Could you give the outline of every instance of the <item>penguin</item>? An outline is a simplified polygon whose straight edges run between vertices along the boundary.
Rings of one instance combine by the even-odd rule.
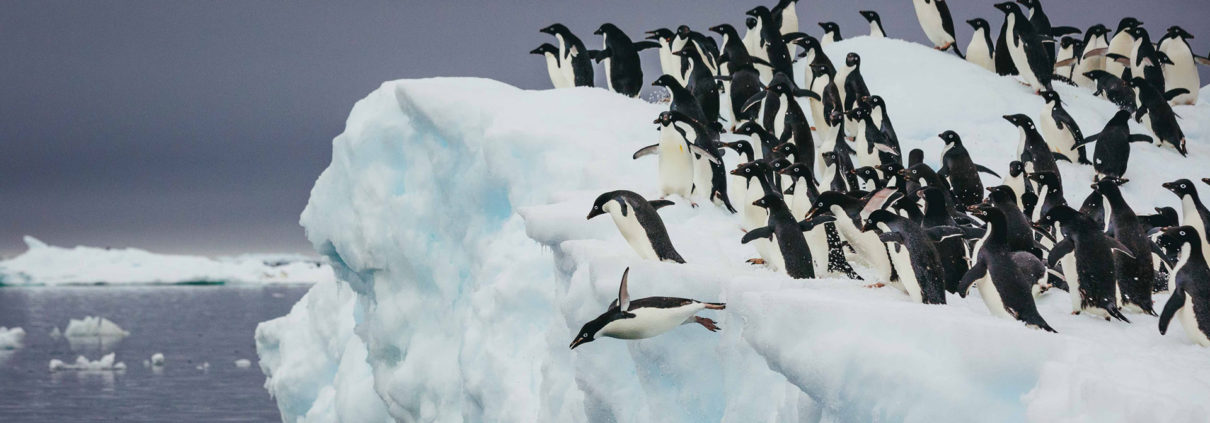
[[[1038,200],[1038,204],[1034,207],[1030,215],[1031,221],[1038,221],[1053,208],[1067,205],[1062,185],[1058,178],[1057,173],[1051,171],[1028,174],[1032,182],[1037,185],[1035,196]],[[1026,200],[1023,196],[1022,201]]]
[[[694,192],[694,154],[718,163],[717,153],[709,151],[695,144],[690,143],[690,136],[696,136],[696,131],[687,123],[689,118],[678,112],[665,111],[653,123],[659,125],[660,136],[659,143],[642,148],[632,155],[634,159],[653,154],[658,154],[661,196],[665,197],[675,194],[689,200]]]
[[[831,191],[820,194],[813,207],[807,214],[805,220],[811,220],[818,214],[831,214],[836,218],[835,223],[839,232],[866,264],[874,273],[875,280],[879,282],[892,282],[893,270],[887,250],[876,234],[861,231],[863,226],[861,214],[867,203],[861,199],[855,198],[843,193]]]
[[[695,192],[706,192],[709,201],[719,204],[731,213],[737,213],[736,209],[731,204],[726,185],[727,179],[724,165],[721,160],[721,146],[719,141],[720,135],[714,127],[709,127],[687,115],[678,116],[674,114],[678,121],[686,124],[685,128],[693,130],[693,134],[687,134],[687,138],[693,138],[693,144],[710,153],[718,152],[718,154],[703,155],[695,153],[694,168],[694,178]],[[676,81],[664,81],[672,84]],[[670,77],[666,75],[660,78]],[[675,97],[672,102],[676,103]]]
[[[984,187],[978,173],[983,172],[1001,178],[996,172],[974,162],[965,148],[959,135],[950,129],[937,136],[945,143],[942,158],[942,165],[938,175],[947,179],[953,193],[953,197],[958,206],[965,208],[982,202]]]
[[[1207,266],[1203,251],[1204,241],[1193,227],[1186,226],[1165,228],[1158,236],[1156,242],[1164,250],[1174,250],[1179,258],[1172,263],[1172,271],[1176,282],[1171,295],[1164,307],[1159,320],[1159,330],[1161,335],[1165,335],[1173,317],[1177,317],[1189,338],[1195,343],[1204,347],[1210,347],[1210,270]]]
[[[995,64],[997,73],[1002,76],[1017,75],[1019,73],[1015,65],[1009,50],[1008,38],[1010,26],[1009,23],[1009,14],[1005,14],[999,33],[996,40],[993,57]]]
[[[843,119],[832,120],[834,113],[843,112],[843,100],[840,96],[839,88],[835,80],[836,72],[830,63],[815,63],[809,68],[814,76],[810,90],[819,94],[820,99],[809,99],[809,106],[812,112],[812,121],[816,124],[817,133],[827,134],[843,121]]]
[[[1170,207],[1155,207],[1156,214],[1138,215],[1140,225],[1146,233],[1151,234],[1160,229],[1171,227],[1180,226],[1179,220],[1179,216],[1174,208]],[[1169,291],[1175,287],[1168,284],[1176,282],[1171,279],[1171,267],[1164,256],[1159,251],[1153,250],[1152,253],[1156,277],[1153,292],[1162,292]]]
[[[937,174],[931,167],[924,163],[920,163],[899,171],[905,177],[907,181],[918,183],[920,187],[936,187],[940,189],[943,198],[944,210],[957,218],[958,214],[957,203],[952,193],[952,189],[946,179]]]
[[[742,40],[742,44],[751,56],[768,63],[768,54],[762,43],[762,35],[763,27],[759,19],[754,14],[749,13],[745,20],[745,26],[747,29]],[[757,67],[760,76],[760,80],[766,82],[772,78],[772,67],[768,65]]]
[[[1043,224],[1058,224],[1066,237],[1054,245],[1048,258],[1050,267],[1054,267],[1058,261],[1068,254],[1073,255],[1077,278],[1067,280],[1073,300],[1079,296],[1079,309],[1073,311],[1074,315],[1083,311],[1108,319],[1112,317],[1125,322],[1130,322],[1121,312],[1116,303],[1118,295],[1115,279],[1115,268],[1106,264],[1112,262],[1116,253],[1134,259],[1129,249],[1116,240],[1108,236],[1087,216],[1067,206],[1060,206],[1050,209],[1042,219]]]
[[[720,53],[717,43],[714,39],[693,30],[688,25],[681,25],[677,27],[676,38],[673,43],[677,51],[683,50],[686,46],[691,45],[695,48],[692,52],[697,55],[706,66],[707,70],[713,75],[719,74],[719,67],[718,60]],[[682,66],[687,62],[682,61]]]
[[[870,31],[869,36],[873,38],[886,38],[886,33],[884,29],[879,15],[877,12],[869,10],[864,10],[859,12],[862,17],[866,19],[870,26]]]
[[[1026,166],[1027,172],[1032,174],[1037,173],[1049,172],[1054,174],[1057,180],[1061,183],[1061,177],[1056,162],[1056,157],[1071,161],[1059,153],[1052,153],[1044,138],[1039,132],[1030,118],[1022,113],[1014,115],[1005,115],[1004,119],[1018,127],[1020,136],[1017,151],[1017,155]]]
[[[878,128],[869,115],[870,111],[864,106],[858,106],[846,115],[856,127],[855,134],[855,144],[857,152],[857,166],[862,167],[869,166],[873,167],[884,163],[895,162],[900,155],[898,151],[891,148],[888,144],[884,134]]]
[[[603,314],[585,324],[568,348],[574,349],[581,345],[594,341],[599,336],[630,340],[651,338],[669,331],[683,324],[698,323],[713,333],[721,329],[714,320],[695,315],[703,310],[725,310],[725,303],[707,303],[690,299],[667,297],[649,297],[631,300],[628,293],[628,281],[629,267],[624,272],[620,284],[618,297]]]
[[[1074,34],[1078,34],[1081,30],[1071,27],[1053,27],[1048,17],[1043,10],[1039,0],[1017,0],[1017,2],[1028,9],[1028,13],[1030,23],[1042,37],[1045,42],[1053,44],[1054,40],[1065,35]],[[1045,49],[1050,57],[1050,63],[1054,64],[1055,60],[1054,50],[1049,46]]]
[[[1035,239],[1033,228],[1016,199],[1016,195],[1010,187],[1002,185],[988,188],[987,198],[983,204],[998,209],[1004,217],[1007,231],[1006,235],[1008,248],[1012,251],[1030,252],[1042,259],[1044,247]],[[972,256],[977,256],[980,247],[977,243],[972,250]]]
[[[548,74],[551,80],[553,87],[557,89],[562,88],[568,88],[574,86],[572,81],[567,80],[565,72],[563,68],[564,62],[561,61],[558,49],[549,43],[543,43],[537,48],[531,51],[530,54],[541,55],[545,57]]]
[[[757,160],[739,165],[729,173],[745,179],[745,201],[741,204],[742,216],[741,227],[745,232],[768,225],[769,212],[766,208],[755,205],[755,201],[768,195],[772,195],[778,192],[770,182],[776,179],[767,160]],[[781,265],[782,260],[778,255],[781,251],[767,239],[757,239],[754,244],[761,259],[748,260],[754,264],[767,264],[775,270],[780,271],[780,269],[773,266]]]
[[[965,298],[972,284],[977,284],[979,292],[990,312],[994,316],[1018,320],[1029,326],[1038,328],[1049,332],[1055,332],[1039,314],[1032,295],[1032,287],[1046,275],[1045,265],[1035,256],[1026,252],[1014,251],[1007,245],[1007,230],[1003,214],[995,207],[980,207],[971,211],[975,216],[987,223],[987,230],[979,242],[982,246],[971,268],[962,278],[958,288],[959,295]]]
[[[862,230],[867,232],[877,230],[879,239],[890,246],[888,250],[903,286],[913,301],[928,304],[945,304],[945,271],[940,254],[936,248],[934,239],[940,239],[942,235],[932,235],[927,231],[918,224],[886,210],[876,210],[871,212]],[[935,231],[944,228],[931,228]]]
[[[1129,84],[1138,94],[1139,107],[1135,114],[1135,121],[1144,123],[1156,137],[1156,143],[1162,145],[1166,143],[1172,145],[1183,157],[1188,155],[1185,136],[1177,120],[1177,116],[1169,104],[1169,100],[1188,91],[1184,89],[1179,89],[1166,93],[1162,93],[1154,86],[1142,78],[1136,77],[1129,80]]]
[[[1136,95],[1134,91],[1127,82],[1115,75],[1103,70],[1094,70],[1082,74],[1095,84],[1095,89],[1094,96],[1102,96],[1119,107],[1119,109],[1133,113],[1137,110],[1136,99]]]
[[[860,71],[861,59],[857,53],[849,53],[846,57],[846,65],[847,71],[843,80],[843,88],[841,92],[844,100],[844,111],[852,111],[857,104],[861,99],[871,96],[869,90]]]
[[[656,41],[659,45],[659,56],[662,74],[667,75],[672,75],[677,78],[681,85],[686,85],[685,75],[681,72],[681,58],[673,54],[674,51],[672,47],[673,40],[676,34],[667,28],[660,28],[658,29],[646,32],[646,39]]]
[[[1077,58],[1084,47],[1082,40],[1071,37],[1063,37],[1059,43],[1060,49],[1056,56],[1056,61],[1053,72],[1056,78],[1062,78],[1070,81],[1073,76],[1072,73],[1074,69]]]
[[[603,37],[604,48],[595,56],[597,62],[604,61],[604,68],[609,89],[630,97],[637,97],[641,89],[643,82],[642,70],[638,52],[647,48],[656,48],[660,47],[659,43],[652,41],[642,41],[635,43],[618,27],[610,23],[604,23],[593,33]]]
[[[1140,25],[1127,30],[1134,39],[1130,54],[1126,56],[1129,60],[1129,66],[1134,76],[1141,76],[1153,84],[1158,90],[1163,91],[1165,85],[1161,65],[1156,55],[1157,51],[1150,38],[1149,32]]]
[[[965,241],[960,237],[951,237],[936,242],[936,249],[941,255],[941,263],[945,276],[945,291],[957,293],[957,287],[962,277],[969,269],[969,257]],[[920,224],[927,229],[941,227],[953,227],[959,226],[945,207],[944,195],[939,187],[925,187],[916,191],[916,196],[924,202]]]
[[[830,59],[823,50],[818,40],[810,35],[799,33],[793,34],[794,44],[802,48],[802,52],[798,54],[798,59],[805,59],[807,63],[804,74],[804,82],[803,86],[813,91],[818,92],[824,86],[817,79],[814,68],[818,65],[824,65],[823,71],[834,79],[836,70]],[[820,125],[817,121],[816,125]]]
[[[720,34],[723,38],[723,54],[720,58],[720,62],[726,65],[721,67],[726,71],[726,75],[719,75],[714,78],[724,81],[723,91],[727,95],[724,99],[724,103],[730,111],[731,120],[734,127],[740,120],[750,120],[756,118],[751,115],[740,114],[739,111],[747,100],[757,94],[762,88],[760,73],[756,67],[757,62],[766,62],[752,57],[744,46],[735,29],[731,25],[723,24],[708,28],[713,32]]]
[[[1005,13],[1008,30],[1006,34],[1007,49],[1016,69],[1026,83],[1037,92],[1045,90],[1052,90],[1051,81],[1053,74],[1053,60],[1047,52],[1048,48],[1043,42],[1043,38],[1028,20],[1017,5],[1011,2],[996,3],[996,8]]]
[[[603,214],[609,214],[623,236],[637,253],[644,259],[678,263],[685,262],[673,246],[662,220],[657,213],[657,209],[673,204],[670,200],[657,200],[649,202],[640,195],[631,191],[619,190],[604,193],[597,197],[587,217],[588,220]]]
[[[566,72],[565,77],[568,81],[572,81],[575,86],[594,87],[594,76],[592,64],[592,54],[585,46],[582,41],[565,26],[559,22],[540,29],[540,32],[555,36],[558,41],[561,63],[571,63],[570,67],[565,65],[561,68]]]
[[[1026,210],[1022,197],[1027,193],[1033,194],[1034,190],[1032,184],[1029,180],[1024,164],[1017,159],[1009,163],[1009,173],[1002,179],[1001,184],[1008,187],[1013,190],[1016,202],[1024,212]]]
[[[1192,226],[1197,232],[1204,244],[1208,239],[1206,235],[1210,224],[1210,212],[1203,203],[1196,188],[1189,179],[1180,179],[1172,182],[1163,183],[1162,187],[1176,194],[1181,202],[1181,219],[1180,224],[1184,226]],[[1210,251],[1210,245],[1203,244],[1202,251]]]
[[[985,19],[979,18],[968,20],[966,21],[974,30],[971,41],[968,45],[966,53],[966,60],[991,72],[996,72],[996,65],[993,56],[995,49],[991,39],[989,25]]]
[[[1130,258],[1120,254],[1114,256],[1114,262],[1118,287],[1121,297],[1122,306],[1129,311],[1146,313],[1155,316],[1151,295],[1155,282],[1155,271],[1152,256],[1151,240],[1147,236],[1146,230],[1140,225],[1138,217],[1122,196],[1119,185],[1125,181],[1117,178],[1104,178],[1093,185],[1094,189],[1104,196],[1104,203],[1108,211],[1109,218],[1108,225],[1114,238],[1129,250],[1134,257]]]
[[[1171,101],[1173,105],[1192,105],[1197,104],[1201,83],[1196,61],[1188,43],[1188,39],[1194,39],[1193,35],[1178,26],[1171,26],[1158,42],[1158,50],[1167,56],[1172,61],[1172,65],[1164,68],[1164,76],[1166,84],[1162,90],[1169,91],[1177,89],[1184,89],[1189,92],[1175,97]]]
[[[1129,30],[1135,27],[1141,26],[1143,23],[1132,17],[1127,17],[1120,20],[1117,30],[1111,40],[1106,53],[1109,54],[1114,54],[1125,57],[1132,57],[1132,52],[1135,41]],[[1104,71],[1120,78],[1127,65],[1111,60],[1106,60]]]
[[[663,75],[651,83],[651,85],[665,87],[668,91],[671,97],[670,104],[670,111],[674,111],[682,113],[691,119],[703,124],[710,123],[706,119],[706,115],[701,106],[694,95],[687,89],[672,75]]]
[[[686,89],[690,91],[697,100],[705,115],[704,124],[712,124],[719,121],[720,113],[720,103],[718,85],[712,72],[708,69],[708,65],[702,60],[701,55],[694,43],[686,43],[682,49],[673,54],[685,58],[689,64]]]
[[[1106,61],[1104,56],[1108,50],[1109,41],[1106,36],[1109,30],[1103,24],[1095,24],[1085,31],[1085,36],[1081,53],[1077,58],[1071,77],[1078,86],[1088,89],[1096,90],[1096,82],[1085,74],[1095,70],[1104,70]]]
[[[1120,109],[1099,133],[1089,136],[1077,147],[1083,150],[1083,146],[1089,143],[1096,142],[1093,165],[1096,172],[1096,178],[1121,178],[1125,176],[1130,155],[1130,142],[1152,142],[1152,137],[1144,135],[1131,134],[1128,125],[1131,113]]]
[[[769,158],[773,156],[772,148],[777,145],[780,141],[757,123],[750,121],[746,121],[731,133],[739,135],[745,135],[750,137],[750,143],[753,149],[754,159],[760,159]]]
[[[799,23],[796,8],[798,0],[779,0],[778,4],[771,10],[771,15],[779,25],[779,33],[786,34],[793,33],[799,31]]]
[[[957,45],[952,16],[945,0],[912,0],[917,19],[927,37],[937,50],[944,51],[952,47],[957,56],[963,56]]]
[[[1084,143],[1084,137],[1079,127],[1069,113],[1064,109],[1062,101],[1057,91],[1045,91],[1040,94],[1044,100],[1044,105],[1039,118],[1041,134],[1052,152],[1057,153],[1069,158],[1076,157],[1079,164],[1093,164],[1088,161],[1085,149],[1078,146]]]
[[[873,121],[879,123],[878,127],[883,134],[887,145],[896,151],[901,151],[897,135],[893,127],[892,123],[886,110],[886,105],[884,99],[880,96],[874,95],[865,98],[866,105],[870,110],[870,116]]]
[[[823,222],[823,230],[813,230],[805,232],[805,237],[811,251],[815,253],[815,272],[816,276],[831,274],[843,276],[850,279],[860,279],[846,259],[841,238],[834,222]],[[814,176],[810,167],[803,163],[795,163],[778,173],[790,176],[799,183],[808,183],[814,185]],[[795,218],[804,217],[813,203],[806,203],[807,210],[795,209],[800,205],[796,204],[792,205],[791,210]],[[827,263],[821,263],[818,256],[821,251],[827,251]]]
[[[834,22],[821,22],[818,24],[824,31],[824,35],[820,39],[821,47],[825,48],[835,42],[839,42],[843,39],[840,33],[839,25]]]
[[[770,75],[774,76],[778,73],[793,75],[792,59],[778,27],[773,24],[770,10],[763,6],[758,6],[746,12],[747,15],[756,18],[759,29],[760,27],[758,49],[764,52],[764,56],[759,56],[770,64],[771,71]],[[766,77],[762,71],[762,81]]]
[[[811,230],[817,224],[835,219],[831,217],[823,216],[801,222],[795,220],[782,197],[776,194],[772,194],[757,200],[752,204],[766,209],[769,213],[768,226],[751,230],[741,239],[744,244],[760,238],[772,238],[776,243],[780,252],[780,258],[784,261],[775,267],[784,270],[786,274],[796,279],[807,279],[815,277],[815,264],[803,232]]]

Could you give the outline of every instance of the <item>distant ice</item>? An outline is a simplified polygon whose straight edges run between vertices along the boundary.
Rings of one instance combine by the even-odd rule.
[[[81,319],[70,319],[63,335],[69,338],[78,337],[124,337],[131,334],[123,329],[115,323],[108,319],[97,316],[87,316]]]
[[[28,251],[16,257],[0,263],[0,284],[19,285],[164,284],[215,283],[249,284],[272,283],[310,283],[334,279],[331,267],[313,259],[298,255],[245,255],[233,257],[212,258],[196,256],[157,254],[133,248],[116,249],[79,246],[72,248],[50,246],[30,236],[25,236]]]
[[[0,326],[0,350],[12,350],[21,348],[25,333],[24,329],[19,327],[9,328]]]
[[[153,354],[150,360],[150,364],[157,367],[165,365],[165,359],[163,353],[158,353]]]
[[[247,359],[239,359],[234,361],[235,366],[239,368],[247,368],[251,367],[251,361]]]
[[[114,370],[119,371],[127,369],[125,363],[121,362],[115,363],[115,353],[110,353],[95,361],[91,361],[83,356],[78,356],[74,363],[66,363],[57,359],[50,360],[49,364],[49,368],[51,372],[72,370],[79,371],[97,371]]]

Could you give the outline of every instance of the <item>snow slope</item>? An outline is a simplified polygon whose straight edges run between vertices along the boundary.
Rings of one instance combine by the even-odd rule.
[[[1039,302],[1043,315],[1061,334],[1048,334],[990,316],[980,298],[950,296],[947,306],[923,306],[892,289],[871,290],[849,280],[796,280],[744,263],[756,250],[741,244],[740,218],[708,205],[694,210],[682,201],[660,212],[686,265],[641,261],[607,218],[583,220],[595,197],[606,190],[629,189],[650,197],[657,193],[655,160],[631,160],[630,153],[657,140],[652,118],[666,108],[591,88],[527,91],[484,79],[443,78],[387,82],[353,107],[345,131],[333,141],[333,161],[316,182],[301,221],[313,246],[331,261],[339,281],[317,284],[285,317],[260,324],[256,337],[261,369],[286,421],[625,421],[695,422],[700,421],[1203,421],[1210,408],[1202,399],[1210,393],[1209,351],[1192,345],[1177,329],[1161,338],[1155,317],[1132,315],[1134,325],[1070,315],[1068,294],[1054,290]],[[872,91],[885,97],[904,149],[923,148],[929,164],[937,165],[943,143],[935,135],[947,129],[958,131],[979,163],[1002,170],[1015,155],[1018,134],[1001,115],[1021,112],[1037,117],[1042,100],[1016,81],[995,76],[956,57],[903,41],[860,38],[835,43],[826,50],[833,59],[855,50],[863,56],[863,73]],[[581,325],[607,308],[628,265],[632,298],[661,295],[729,302],[727,311],[710,314],[724,329],[717,334],[688,325],[656,338],[631,342],[604,338],[569,352],[567,346]],[[1201,123],[1210,118],[1210,104],[1179,108],[1192,156],[1183,160],[1175,151],[1136,144],[1124,194],[1140,211],[1177,202],[1158,184],[1181,177],[1203,177],[1210,144]],[[1059,91],[1086,133],[1096,133],[1116,109],[1082,89],[1060,86]],[[1062,163],[1069,199],[1078,203],[1090,190],[1091,168]]]
[[[307,283],[325,280],[333,280],[334,276],[330,267],[301,256],[279,255],[250,255],[214,259],[200,256],[168,255],[156,254],[135,248],[111,249],[80,246],[69,248],[50,246],[28,235],[25,240],[29,249],[17,257],[0,262],[0,285],[157,284],[218,283]]]

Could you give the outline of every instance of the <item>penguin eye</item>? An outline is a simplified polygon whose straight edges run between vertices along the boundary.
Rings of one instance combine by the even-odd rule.
[[[1181,184],[1181,186],[1180,186],[1182,189],[1187,188],[1186,184]]]
[[[1185,236],[1185,231],[1181,231],[1180,230],[1179,235],[1184,236]]]
[[[746,174],[747,173],[749,173],[752,171],[750,170],[752,169],[749,168],[745,169]]]

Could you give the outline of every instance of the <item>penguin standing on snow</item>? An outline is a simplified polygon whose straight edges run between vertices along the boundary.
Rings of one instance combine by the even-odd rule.
[[[1159,330],[1162,335],[1166,333],[1173,316],[1178,318],[1191,340],[1204,347],[1210,347],[1210,271],[1204,258],[1203,240],[1193,228],[1188,226],[1165,228],[1156,239],[1156,244],[1165,250],[1174,252],[1178,258],[1171,262],[1173,275],[1176,282],[1172,294],[1162,311],[1159,322]]]
[[[1107,236],[1097,224],[1087,216],[1067,206],[1057,206],[1048,211],[1041,221],[1045,225],[1058,224],[1065,236],[1063,240],[1054,245],[1048,258],[1050,267],[1054,267],[1058,261],[1069,254],[1073,254],[1077,278],[1067,280],[1073,300],[1079,296],[1079,309],[1072,312],[1077,315],[1082,311],[1108,319],[1112,317],[1128,323],[1130,322],[1120,311],[1116,302],[1118,297],[1115,268],[1106,264],[1111,263],[1115,254],[1125,255],[1129,258],[1134,258],[1129,249],[1116,240]]]
[[[840,33],[839,25],[834,22],[821,22],[818,24],[824,31],[824,35],[820,39],[821,46],[825,48],[835,42],[839,42],[843,39]]]
[[[1175,105],[1192,105],[1197,103],[1201,84],[1196,62],[1187,40],[1194,38],[1193,35],[1178,26],[1171,26],[1158,43],[1158,51],[1168,56],[1172,63],[1164,72],[1166,85],[1163,89],[1168,92],[1177,89],[1185,89],[1189,92],[1175,97],[1170,101]]]
[[[1019,129],[1020,139],[1018,144],[1017,155],[1025,165],[1028,173],[1042,173],[1046,172],[1053,173],[1060,182],[1062,182],[1056,162],[1056,158],[1061,158],[1071,162],[1067,157],[1057,153],[1052,153],[1045,140],[1034,125],[1033,121],[1028,116],[1021,114],[1003,116],[1004,118]]]
[[[566,72],[563,68],[565,63],[561,61],[558,49],[549,43],[543,43],[537,48],[531,51],[530,54],[542,55],[546,60],[548,74],[554,88],[568,88],[574,86],[572,82],[566,79]]]
[[[1172,145],[1183,157],[1188,155],[1185,136],[1177,120],[1177,114],[1172,110],[1169,100],[1188,91],[1184,89],[1177,89],[1163,94],[1149,82],[1139,77],[1134,77],[1129,81],[1129,85],[1134,88],[1138,96],[1139,107],[1135,115],[1135,121],[1144,123],[1156,136],[1156,142],[1160,145],[1166,143]]]
[[[957,287],[962,277],[969,269],[969,256],[965,240],[960,237],[950,237],[937,241],[936,248],[941,255],[941,262],[945,275],[945,290],[957,294]],[[949,210],[945,209],[944,193],[937,187],[925,187],[916,191],[916,197],[922,200],[924,204],[920,221],[921,226],[927,229],[941,227],[954,227],[958,225]],[[900,201],[900,205],[906,201]]]
[[[1071,27],[1053,27],[1048,17],[1042,8],[1039,0],[1017,0],[1017,2],[1028,9],[1030,23],[1042,37],[1045,42],[1049,43],[1053,43],[1056,38],[1071,34],[1078,34],[1081,30]],[[1050,57],[1050,62],[1053,64],[1055,60],[1054,50],[1048,46],[1046,50]]]
[[[942,160],[942,166],[937,175],[947,178],[957,204],[965,208],[982,202],[984,187],[978,174],[980,172],[986,173],[999,178],[998,174],[987,168],[974,162],[965,148],[959,135],[953,130],[949,130],[938,135],[945,143]]]
[[[1071,80],[1073,76],[1074,66],[1084,47],[1082,40],[1071,37],[1063,37],[1059,43],[1060,49],[1056,57],[1056,61],[1053,72],[1056,78]]]
[[[976,284],[985,304],[994,316],[1014,319],[1049,332],[1057,332],[1046,323],[1038,311],[1032,295],[1032,286],[1046,275],[1045,265],[1035,256],[1029,253],[1011,250],[1008,246],[1006,225],[1003,214],[994,207],[984,206],[972,210],[972,214],[987,223],[988,228],[981,240],[982,246],[971,269],[964,275],[958,288],[960,296],[965,297],[972,284]]]
[[[582,41],[565,26],[559,23],[555,23],[540,30],[540,32],[555,36],[559,43],[560,61],[565,64],[570,62],[571,66],[563,65],[566,80],[573,82],[574,86],[585,86],[590,87],[594,86],[594,76],[591,57],[591,53],[587,50]]]
[[[753,58],[745,48],[735,29],[731,25],[723,24],[708,28],[713,32],[720,34],[723,38],[723,54],[720,60],[727,74],[714,77],[724,82],[724,103],[730,111],[733,125],[737,125],[742,120],[752,120],[755,116],[738,113],[747,100],[759,93],[762,88],[759,71],[755,65],[759,62],[767,63],[762,60]]]
[[[1120,21],[1116,32],[1109,44],[1106,54],[1113,54],[1127,58],[1132,57],[1132,52],[1135,41],[1133,36],[1130,32],[1131,29],[1142,25],[1143,23],[1132,17],[1126,17]],[[1105,71],[1115,76],[1121,77],[1127,65],[1122,63],[1111,60],[1107,60],[1105,64]]]
[[[624,272],[620,285],[618,297],[603,314],[585,324],[570,345],[571,349],[595,340],[598,335],[620,339],[643,339],[657,336],[684,324],[697,323],[714,333],[720,330],[716,321],[695,315],[702,310],[725,310],[725,303],[705,303],[690,299],[666,297],[650,297],[631,300],[628,293],[628,281],[629,267]]]
[[[817,224],[833,220],[833,218],[823,216],[813,219],[800,222],[794,219],[789,209],[780,195],[772,194],[757,200],[752,204],[766,209],[769,213],[768,226],[754,229],[745,234],[741,242],[745,244],[755,239],[772,238],[777,245],[780,252],[781,263],[774,264],[775,268],[783,269],[789,276],[798,279],[815,278],[814,269],[815,267],[811,251],[804,237],[803,232],[811,230]]]
[[[966,60],[971,63],[975,64],[991,72],[996,72],[996,65],[993,56],[995,49],[990,36],[990,31],[988,22],[984,19],[980,18],[965,21],[974,29],[971,41],[968,45],[966,53]]]
[[[638,194],[630,191],[620,190],[603,193],[597,198],[586,218],[590,219],[603,214],[609,214],[623,236],[635,251],[644,259],[680,263],[685,262],[673,246],[663,222],[657,213],[657,209],[673,204],[671,201],[663,200],[648,201]]]
[[[805,220],[811,220],[818,214],[830,214],[836,218],[835,223],[839,232],[874,273],[875,280],[880,283],[885,282],[892,282],[893,270],[887,250],[876,234],[862,231],[864,225],[861,214],[867,202],[840,192],[830,191],[820,194],[811,210],[807,214]]]
[[[653,123],[659,125],[660,139],[658,143],[639,149],[633,156],[634,160],[651,154],[659,154],[659,170],[661,193],[664,197],[675,194],[689,200],[694,192],[694,154],[717,162],[717,153],[709,151],[695,144],[690,143],[689,136],[695,136],[696,132],[689,124],[686,116],[678,112],[665,111]]]
[[[869,36],[873,38],[885,38],[886,34],[879,15],[877,12],[869,10],[864,10],[859,12],[862,17],[866,19],[870,26],[870,31]]]
[[[1096,148],[1094,154],[1094,168],[1098,179],[1103,178],[1121,178],[1125,176],[1130,155],[1130,142],[1151,142],[1152,138],[1146,135],[1130,134],[1128,123],[1131,113],[1120,109],[1100,133],[1088,136],[1079,147],[1082,151],[1084,144],[1096,142]]]
[[[1122,305],[1126,310],[1154,315],[1151,293],[1155,284],[1155,271],[1152,256],[1152,243],[1137,216],[1122,196],[1118,186],[1126,181],[1116,178],[1104,178],[1093,185],[1095,190],[1104,196],[1104,201],[1109,213],[1108,225],[1114,238],[1130,250],[1133,258],[1118,254],[1114,258],[1118,287],[1121,297]]]
[[[1006,34],[1007,49],[1015,67],[1026,83],[1037,92],[1045,90],[1052,90],[1051,85],[1054,62],[1042,37],[1027,19],[1016,3],[1009,2],[997,3],[995,7],[1005,13],[1007,29]]]
[[[1008,187],[1013,190],[1014,196],[1018,205],[1023,211],[1027,211],[1022,197],[1028,193],[1034,195],[1033,185],[1029,180],[1024,164],[1017,159],[1009,163],[1009,171],[1007,175],[1002,178],[1001,184]]]
[[[1163,188],[1167,189],[1177,195],[1181,202],[1181,225],[1194,227],[1203,243],[1202,251],[1210,251],[1210,245],[1205,244],[1210,238],[1207,237],[1207,229],[1210,229],[1210,212],[1200,199],[1197,189],[1189,179],[1180,179],[1175,181],[1162,184]]]
[[[1074,120],[1063,107],[1063,103],[1058,93],[1054,91],[1045,91],[1041,93],[1045,102],[1039,119],[1042,135],[1052,152],[1060,154],[1068,158],[1076,157],[1079,164],[1091,164],[1088,159],[1084,148],[1078,146],[1084,143],[1084,137],[1080,129]]]
[[[616,26],[610,23],[604,23],[593,33],[603,36],[604,49],[597,53],[595,58],[597,62],[604,61],[604,66],[608,87],[614,91],[630,97],[637,97],[642,87],[643,81],[642,70],[638,52],[647,48],[659,48],[659,44],[653,41],[643,41],[635,43],[621,30]]]
[[[1094,83],[1095,87],[1094,96],[1102,96],[1119,107],[1119,109],[1133,113],[1137,110],[1136,99],[1136,95],[1134,91],[1127,82],[1115,75],[1103,70],[1095,70],[1084,73],[1084,76]]]
[[[952,48],[957,55],[963,56],[957,45],[952,16],[945,0],[912,0],[915,12],[919,22],[928,39],[934,44],[935,49],[943,51]]]
[[[1071,78],[1078,86],[1088,89],[1095,89],[1096,82],[1084,75],[1088,72],[1096,70],[1104,70],[1106,60],[1104,56],[1108,50],[1109,41],[1107,37],[1108,28],[1101,24],[1096,24],[1086,29],[1082,52],[1076,59],[1076,63],[1073,69]]]
[[[889,246],[892,262],[896,269],[904,288],[913,301],[929,304],[945,304],[945,270],[934,242],[946,235],[956,236],[942,231],[943,227],[926,230],[915,222],[886,210],[876,210],[871,212],[863,229],[865,231],[879,230],[879,240],[885,243],[894,245]],[[954,232],[959,230],[951,227]]]

